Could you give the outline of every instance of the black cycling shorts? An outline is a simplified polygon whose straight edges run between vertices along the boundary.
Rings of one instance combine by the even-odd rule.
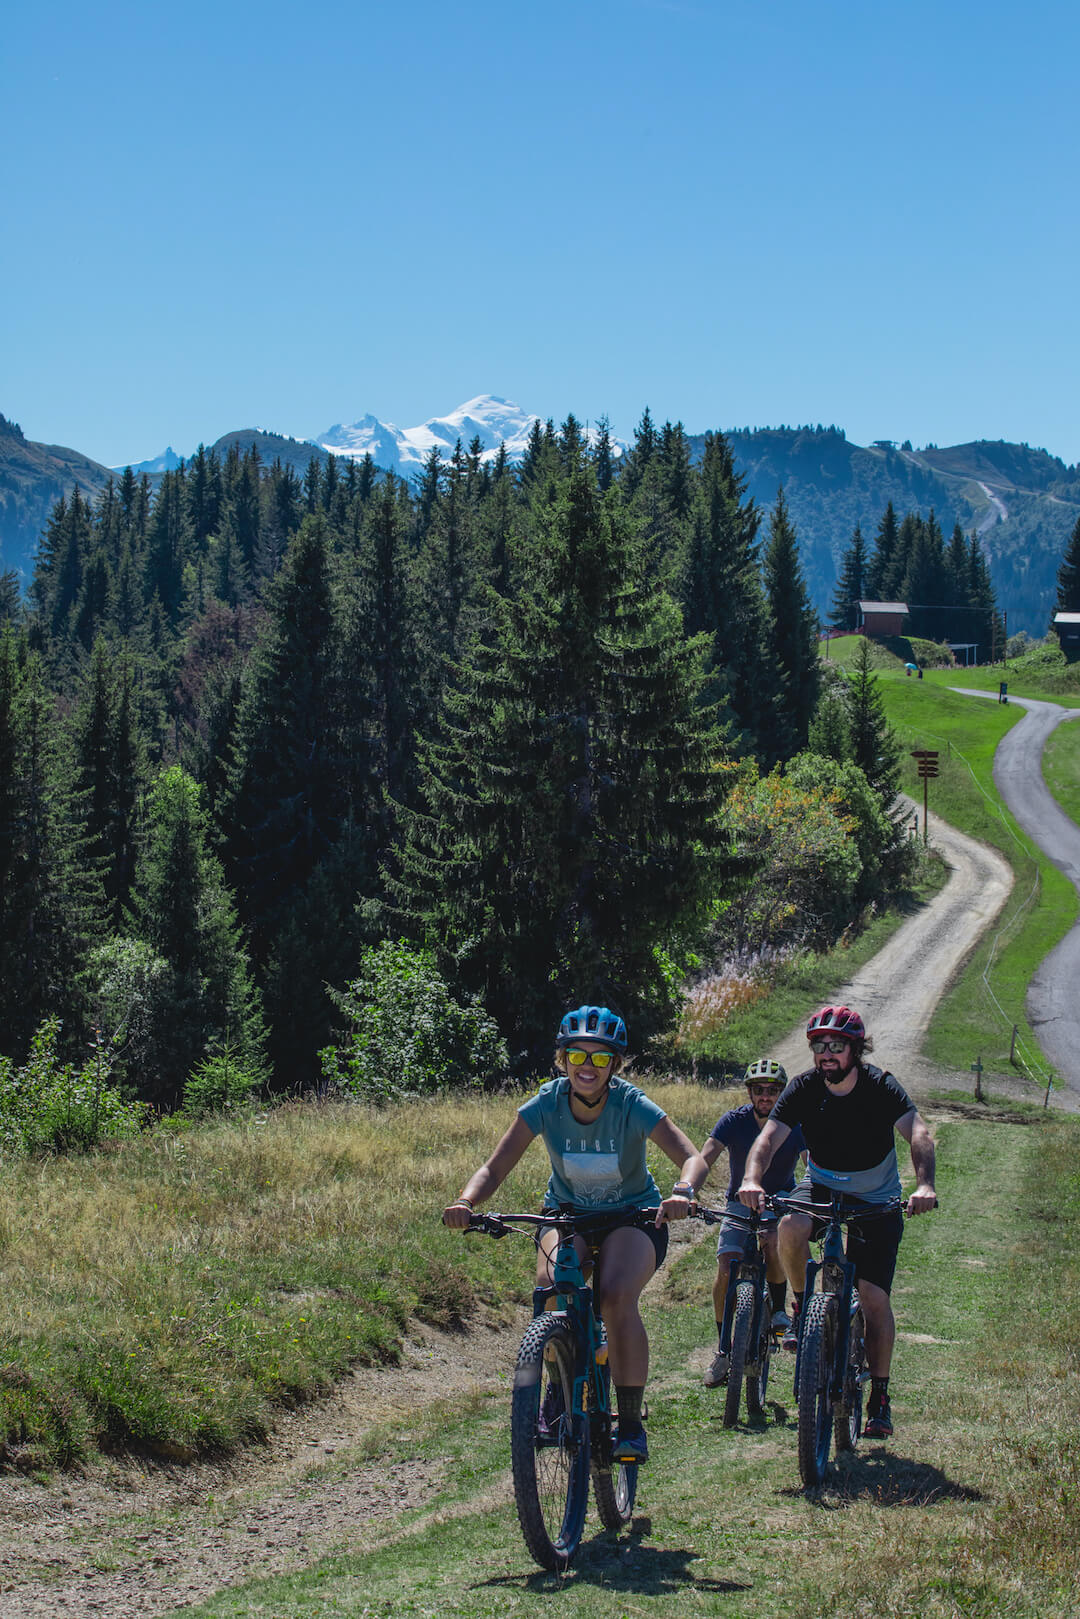
[[[642,1231],[652,1244],[655,1254],[655,1267],[658,1271],[665,1262],[669,1244],[669,1228],[666,1222],[658,1228],[651,1222],[642,1225],[628,1219],[623,1226],[607,1215],[598,1216],[595,1228],[585,1221],[577,1232],[588,1245],[594,1263],[606,1238],[617,1229],[623,1229],[627,1226]],[[543,1213],[556,1212],[543,1209]],[[542,1228],[541,1235],[549,1228]]]
[[[846,1254],[856,1269],[856,1280],[864,1280],[881,1288],[886,1294],[890,1293],[895,1273],[899,1246],[904,1230],[904,1216],[898,1209],[887,1214],[869,1216],[861,1220],[853,1219],[847,1229]],[[804,1182],[792,1194],[784,1194],[794,1203],[830,1203],[831,1191],[823,1186],[811,1186]],[[813,1216],[812,1240],[821,1237],[828,1223],[819,1216]]]

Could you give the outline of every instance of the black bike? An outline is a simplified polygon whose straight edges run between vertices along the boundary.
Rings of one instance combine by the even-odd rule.
[[[752,1240],[744,1257],[730,1266],[719,1344],[720,1350],[730,1356],[723,1422],[728,1429],[738,1423],[743,1385],[745,1380],[747,1413],[750,1419],[759,1421],[765,1417],[765,1401],[772,1353],[779,1337],[772,1329],[772,1306],[767,1277],[765,1256],[761,1244],[761,1214],[747,1208],[743,1213],[700,1210],[701,1217],[711,1224],[726,1218],[746,1227]]]
[[[894,1213],[906,1207],[898,1199],[882,1205],[865,1203],[835,1191],[829,1204],[811,1205],[774,1195],[766,1201],[776,1210],[814,1216],[824,1225],[815,1240],[823,1240],[822,1258],[808,1265],[803,1308],[799,1319],[798,1342],[794,1377],[798,1416],[798,1462],[803,1485],[813,1487],[823,1483],[833,1440],[838,1452],[854,1450],[862,1429],[863,1387],[870,1375],[867,1368],[864,1317],[855,1283],[855,1266],[845,1255],[844,1228],[847,1224]],[[820,1290],[814,1291],[820,1275]]]
[[[514,1226],[556,1230],[560,1239],[553,1265],[553,1286],[533,1290],[534,1317],[523,1338],[516,1361],[511,1412],[511,1454],[515,1501],[526,1546],[540,1566],[553,1570],[564,1569],[578,1550],[586,1516],[590,1475],[598,1514],[605,1528],[618,1529],[630,1519],[636,1495],[638,1465],[614,1460],[607,1340],[592,1288],[585,1283],[573,1237],[582,1232],[595,1254],[604,1236],[617,1225],[654,1223],[656,1208],[609,1216],[568,1212],[535,1214],[473,1214],[467,1230],[503,1238]]]

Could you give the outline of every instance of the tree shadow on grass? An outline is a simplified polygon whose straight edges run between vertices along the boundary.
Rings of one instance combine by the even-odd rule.
[[[981,1492],[952,1480],[938,1467],[881,1449],[840,1455],[831,1468],[822,1486],[803,1490],[793,1487],[782,1492],[787,1495],[803,1495],[824,1510],[841,1510],[856,1502],[869,1502],[880,1507],[925,1507],[947,1500],[975,1502],[985,1499]]]
[[[476,1583],[475,1589],[505,1585],[536,1592],[589,1584],[615,1592],[633,1592],[641,1595],[658,1596],[688,1591],[731,1594],[752,1589],[748,1584],[695,1574],[690,1566],[701,1558],[699,1553],[683,1548],[655,1547],[644,1544],[645,1537],[651,1533],[651,1518],[635,1516],[628,1533],[605,1532],[583,1542],[574,1562],[561,1575],[539,1570],[498,1576]]]

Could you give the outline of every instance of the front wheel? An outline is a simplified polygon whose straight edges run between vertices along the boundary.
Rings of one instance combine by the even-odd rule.
[[[773,1345],[773,1336],[771,1322],[771,1301],[767,1292],[760,1302],[760,1318],[756,1365],[746,1372],[746,1394],[748,1415],[756,1421],[762,1420],[766,1417],[765,1404]]]
[[[834,1439],[837,1452],[854,1450],[861,1432],[863,1405],[863,1385],[866,1367],[865,1323],[857,1292],[853,1290],[851,1297],[851,1321],[842,1401],[834,1416]]]
[[[747,1361],[751,1356],[751,1332],[753,1321],[756,1289],[752,1280],[743,1280],[736,1283],[734,1311],[731,1334],[730,1363],[723,1420],[726,1428],[734,1427],[738,1423],[742,1388]]]
[[[586,1420],[573,1409],[574,1371],[574,1339],[564,1317],[548,1312],[532,1321],[525,1334],[517,1356],[511,1412],[511,1451],[514,1494],[521,1528],[528,1550],[540,1566],[552,1570],[564,1569],[578,1550],[586,1514],[589,1476],[589,1435]]]
[[[823,1481],[827,1466],[832,1433],[832,1414],[830,1393],[836,1332],[836,1299],[834,1295],[814,1293],[805,1300],[800,1351],[797,1397],[798,1417],[798,1454],[800,1474],[804,1485],[809,1487],[819,1486]]]

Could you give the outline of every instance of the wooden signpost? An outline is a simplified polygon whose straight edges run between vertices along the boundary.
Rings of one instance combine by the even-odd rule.
[[[924,846],[928,840],[928,780],[939,775],[939,752],[935,750],[920,749],[911,751],[911,756],[916,759],[918,766],[918,774],[924,785],[924,807],[923,830]]]

